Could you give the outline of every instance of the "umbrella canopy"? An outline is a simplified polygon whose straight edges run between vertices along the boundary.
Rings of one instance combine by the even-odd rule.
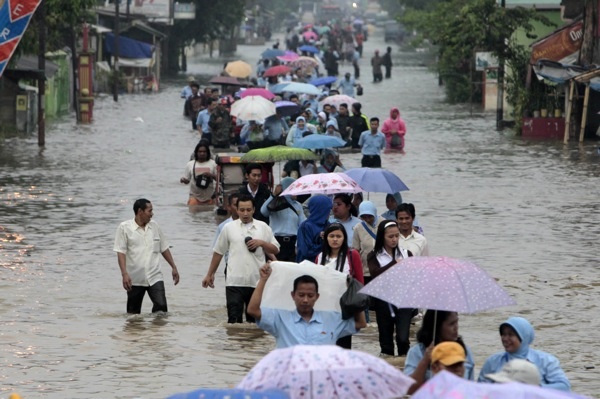
[[[285,55],[286,52],[282,50],[278,49],[266,49],[261,55],[262,59],[272,59],[281,56]]]
[[[252,72],[252,66],[244,61],[239,60],[237,61],[230,62],[226,65],[225,70],[230,76],[238,78],[246,78],[250,76]]]
[[[276,113],[275,105],[273,102],[269,101],[262,97],[258,96],[248,96],[237,101],[232,104],[230,114],[245,121],[254,120],[262,120]]]
[[[295,103],[290,101],[277,101],[275,103],[277,111],[279,112],[281,116],[291,116],[296,114],[300,112],[301,111],[301,107]]]
[[[214,76],[208,83],[223,85],[239,86],[243,86],[244,84],[238,81],[237,78],[228,76]]]
[[[237,386],[242,389],[264,389],[271,388],[282,389],[288,393],[292,399],[301,398],[353,398],[386,399],[403,396],[415,381],[407,376],[384,360],[363,352],[343,349],[337,346],[323,345],[318,346],[298,345],[274,350],[256,364]]]
[[[409,189],[401,180],[398,176],[388,170],[380,168],[354,168],[344,172],[355,180],[362,187],[368,192],[372,192],[393,193],[403,191],[408,191]]]
[[[295,60],[290,62],[289,65],[290,67],[295,68],[308,69],[312,69],[319,66],[319,61],[314,58],[310,57],[302,56],[300,57],[299,57]]]
[[[315,28],[321,36],[322,35],[330,31],[332,29],[328,26],[319,26]]]
[[[315,54],[320,52],[319,49],[314,46],[310,45],[303,45],[298,48],[299,51]],[[311,33],[309,32],[304,32],[307,33]],[[313,32],[312,32],[313,34],[315,33]]]
[[[250,151],[241,157],[241,162],[274,162],[290,160],[314,160],[318,159],[318,155],[309,150],[301,148],[296,148],[280,145],[274,146],[263,148],[250,150]]]
[[[288,62],[293,61],[299,58],[299,55],[296,53],[292,51],[286,50],[284,55],[276,57],[281,61]]]
[[[346,103],[349,107],[356,102],[357,102],[357,100],[349,96],[345,95],[334,95],[332,96],[327,97],[321,101],[320,102],[321,107],[326,104],[334,105],[338,109],[340,104]]]
[[[284,75],[290,72],[291,72],[291,68],[287,66],[283,65],[280,65],[269,68],[263,74],[264,77],[269,77],[281,75]]]
[[[355,181],[348,176],[342,173],[321,173],[319,174],[312,174],[303,176],[299,178],[294,182],[285,190],[280,195],[319,194],[330,195],[328,194],[349,193],[356,193],[364,191]]]
[[[282,92],[290,92],[302,94],[317,95],[321,94],[321,90],[320,90],[315,86],[307,83],[291,82],[293,83],[286,84],[286,86],[282,88]]]
[[[269,100],[273,99],[275,96],[273,93],[266,89],[262,88],[250,88],[241,92],[241,98],[244,98],[250,96],[259,96]]]
[[[280,390],[253,391],[236,389],[199,389],[186,393],[181,393],[168,397],[168,399],[248,399],[290,399],[289,395],[285,392]]]
[[[342,139],[335,136],[332,136],[320,134],[311,134],[307,136],[297,140],[294,143],[294,147],[300,148],[311,149],[321,149],[338,147],[342,147],[346,145],[346,142]]]
[[[552,389],[546,388],[514,382],[510,383],[493,384],[489,383],[479,383],[460,378],[446,371],[442,371],[436,375],[418,390],[411,398],[416,399],[504,399],[508,398],[515,399],[591,399],[586,397],[568,392],[564,392]]]
[[[315,86],[326,85],[334,83],[337,81],[337,78],[333,76],[326,76],[322,77],[319,77],[311,80],[309,83]]]
[[[399,308],[422,308],[467,313],[475,313],[503,306],[515,305],[516,303],[503,288],[499,286],[493,278],[475,264],[469,261],[444,257],[411,257],[401,261],[397,267],[392,267],[365,286],[360,292],[380,299],[389,302]]]
[[[284,88],[292,82],[284,82],[286,83],[281,83],[273,85],[269,85],[268,90],[274,93],[282,93]]]
[[[318,40],[319,37],[317,33],[311,30],[309,30],[307,31],[302,33],[302,36],[307,40]],[[301,51],[306,51],[301,49],[303,48],[300,48]],[[314,49],[314,46],[310,46],[308,47],[313,47]],[[318,50],[314,52],[319,52]]]

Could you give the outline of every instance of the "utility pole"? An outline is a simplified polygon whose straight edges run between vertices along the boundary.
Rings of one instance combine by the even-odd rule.
[[[118,102],[119,78],[119,54],[120,50],[119,47],[120,25],[120,21],[119,6],[120,0],[115,0],[115,24],[114,33],[115,31],[114,40],[115,38],[114,48],[113,83],[113,98],[115,102]]]
[[[497,106],[496,125],[496,129],[499,131],[503,129],[503,114],[504,92],[504,68],[505,64],[504,55],[500,54],[499,60],[497,82]],[[501,8],[505,9],[506,5],[505,0],[501,0]],[[505,37],[503,45],[506,46]]]
[[[46,80],[45,69],[46,35],[45,12],[45,1],[42,0],[39,5],[37,12],[38,22],[38,39],[39,43],[38,54],[38,70],[40,71],[40,75],[38,79],[38,144],[40,147],[45,145],[45,84]]]

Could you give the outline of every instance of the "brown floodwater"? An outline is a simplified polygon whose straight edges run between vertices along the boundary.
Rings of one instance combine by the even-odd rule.
[[[154,95],[122,95],[116,104],[109,96],[96,100],[94,124],[79,126],[70,117],[49,124],[46,147],[40,151],[35,137],[6,139],[0,145],[0,398],[16,390],[26,398],[159,398],[200,387],[234,387],[255,363],[274,347],[274,340],[253,326],[227,326],[223,274],[219,271],[214,290],[200,287],[211,257],[211,245],[218,218],[212,211],[190,213],[186,205],[188,188],[178,182],[198,136],[181,116],[182,102],[178,97],[185,80],[183,74],[180,80],[163,82],[163,91]],[[474,315],[461,315],[460,332],[473,351],[478,369],[490,354],[502,350],[497,326],[512,314],[529,318],[536,330],[535,347],[557,355],[576,392],[595,396],[600,390],[596,360],[600,322],[597,318],[599,288],[597,243],[600,230],[600,161],[594,142],[562,144],[556,141],[528,141],[495,131],[495,115],[443,103],[443,91],[418,54],[395,50],[393,78],[377,85],[371,83],[368,59],[362,60],[364,114],[385,118],[392,106],[399,106],[408,127],[405,155],[383,155],[383,166],[399,175],[410,188],[403,198],[415,204],[433,254],[473,260],[495,277],[517,301],[517,306]],[[125,313],[126,298],[112,246],[118,222],[133,217],[132,202],[142,196],[153,201],[156,221],[162,226],[181,274],[181,283],[175,288],[167,277],[168,317],[152,317],[148,298],[141,316],[129,319]],[[190,59],[190,73],[207,77],[219,71],[224,59]],[[377,330],[371,327],[354,338],[354,348],[378,355]],[[264,48],[240,46],[238,57],[254,63]],[[386,47],[377,32],[365,45],[365,55]],[[360,167],[360,154],[343,154],[346,167]],[[370,194],[381,212],[385,211],[383,194]]]

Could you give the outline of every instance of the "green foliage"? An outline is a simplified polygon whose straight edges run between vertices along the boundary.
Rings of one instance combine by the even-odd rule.
[[[531,22],[537,20],[549,25],[549,21],[533,9],[519,8],[499,8],[495,0],[447,0],[445,1],[430,1],[418,7],[408,9],[401,20],[410,28],[416,29],[433,44],[439,46],[438,70],[445,80],[447,99],[452,102],[465,102],[470,100],[470,78],[475,51],[490,51],[509,63],[520,58],[522,50],[513,42],[507,45],[507,40],[519,29],[530,35],[534,28]],[[407,5],[412,1],[403,0]]]
[[[517,136],[521,134],[523,116],[534,110],[531,108],[533,93],[526,88],[526,82],[528,70],[530,54],[528,49],[524,46],[511,43],[512,52],[512,56],[506,59],[505,87],[507,102],[513,106],[513,117],[515,122],[514,126]]]
[[[245,0],[229,0],[225,1],[207,0],[195,0],[196,8],[196,18],[193,20],[176,20],[171,32],[172,43],[177,43],[177,47],[184,45],[189,45],[196,42],[203,43],[222,38],[226,38],[231,36],[233,29],[239,26],[244,15],[245,5]]]
[[[96,0],[43,0],[43,6],[45,7],[46,43],[47,51],[54,51],[62,48],[71,43],[73,35],[80,31],[83,22],[91,22],[95,21],[93,13],[89,10],[96,4]],[[39,28],[38,19],[36,16],[39,11],[36,11],[33,20],[24,35],[17,50],[19,54],[34,54],[38,52],[38,36]]]

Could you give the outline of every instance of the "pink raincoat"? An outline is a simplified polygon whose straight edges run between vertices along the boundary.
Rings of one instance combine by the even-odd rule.
[[[391,149],[402,150],[404,147],[404,137],[406,133],[406,127],[404,122],[400,116],[400,112],[398,108],[394,107],[390,111],[390,117],[384,121],[381,130],[385,135],[386,139],[386,148]],[[400,145],[396,146],[392,146],[392,138],[394,133],[398,133],[400,140]],[[392,118],[395,111],[397,114],[396,119]]]

